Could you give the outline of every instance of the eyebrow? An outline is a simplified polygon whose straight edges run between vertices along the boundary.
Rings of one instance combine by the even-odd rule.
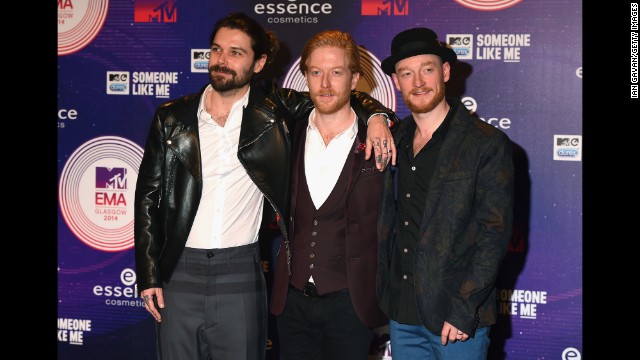
[[[427,66],[435,66],[437,62],[429,60],[431,61],[420,62],[419,67],[420,68]],[[409,68],[408,66],[402,66],[397,69],[397,73],[398,72],[405,70]]]
[[[239,51],[246,54],[247,52],[248,54],[247,50],[241,47],[233,46],[231,46],[230,49],[233,50]],[[212,42],[212,47],[216,46],[217,47],[222,48],[222,46],[214,42],[213,44]]]

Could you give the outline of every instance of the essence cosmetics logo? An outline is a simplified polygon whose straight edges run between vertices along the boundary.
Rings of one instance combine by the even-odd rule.
[[[404,16],[409,15],[409,0],[361,0],[361,15],[366,16]]]
[[[392,110],[396,111],[396,101],[395,88],[390,77],[385,74],[381,69],[380,62],[372,53],[361,47],[359,47],[361,59],[362,75],[358,84],[355,90],[366,92],[385,106]],[[300,60],[300,56],[290,68],[283,82],[283,87],[293,89],[297,91],[309,91],[304,77],[299,68]]]
[[[554,140],[553,159],[563,161],[581,161],[582,149],[582,135],[554,135]]]
[[[133,202],[138,169],[143,156],[143,149],[135,143],[120,137],[106,136],[92,139],[75,150],[66,163],[60,176],[58,198],[60,210],[68,227],[80,241],[99,251],[114,252],[127,250],[133,247]]]
[[[139,23],[173,23],[177,22],[177,0],[135,0],[134,17],[134,22]]]
[[[82,49],[92,42],[102,28],[106,18],[109,5],[109,0],[57,0],[58,14],[58,38],[57,51],[59,56],[72,54]]]

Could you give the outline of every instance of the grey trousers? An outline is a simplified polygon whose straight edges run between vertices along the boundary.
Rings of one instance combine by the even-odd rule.
[[[163,285],[165,308],[161,310],[162,320],[157,326],[157,336],[158,359],[163,360],[257,360],[265,359],[268,324],[268,314],[266,284],[260,261],[259,245],[255,243],[250,245],[221,249],[185,249],[169,282]]]

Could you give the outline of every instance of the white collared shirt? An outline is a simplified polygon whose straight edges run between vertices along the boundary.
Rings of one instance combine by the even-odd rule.
[[[203,192],[193,225],[186,243],[187,247],[204,249],[236,247],[253,243],[258,240],[258,233],[262,217],[264,199],[263,195],[248,175],[237,156],[243,111],[248,103],[250,88],[244,96],[233,104],[224,127],[217,124],[206,110],[205,99],[208,92],[213,90],[210,84],[201,97],[198,112],[198,121],[202,163]]]
[[[353,147],[353,143],[358,131],[358,124],[355,112],[351,109],[353,116],[353,123],[347,129],[336,136],[325,146],[323,139],[314,122],[315,114],[315,109],[310,113],[305,146],[305,174],[311,197],[316,209],[320,208],[333,190],[343,168],[348,155]]]

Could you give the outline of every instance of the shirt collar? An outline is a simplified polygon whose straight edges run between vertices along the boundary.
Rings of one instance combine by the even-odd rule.
[[[358,129],[358,124],[357,117],[353,109],[350,108],[353,119],[352,123],[349,127],[335,137],[337,138],[345,134],[349,139],[353,139],[357,135]],[[316,112],[315,107],[309,115],[309,119],[307,128],[307,132],[312,131],[317,131],[317,128],[315,124],[315,116]]]
[[[200,98],[199,106],[197,111],[198,119],[211,123],[215,123],[210,115],[206,110],[205,104],[205,100],[208,92],[213,91],[212,85],[210,83],[205,89]],[[242,106],[244,109],[248,105],[249,99],[249,95],[251,90],[249,86],[249,88],[242,98],[241,98],[233,104],[230,113],[234,112],[238,106]]]

